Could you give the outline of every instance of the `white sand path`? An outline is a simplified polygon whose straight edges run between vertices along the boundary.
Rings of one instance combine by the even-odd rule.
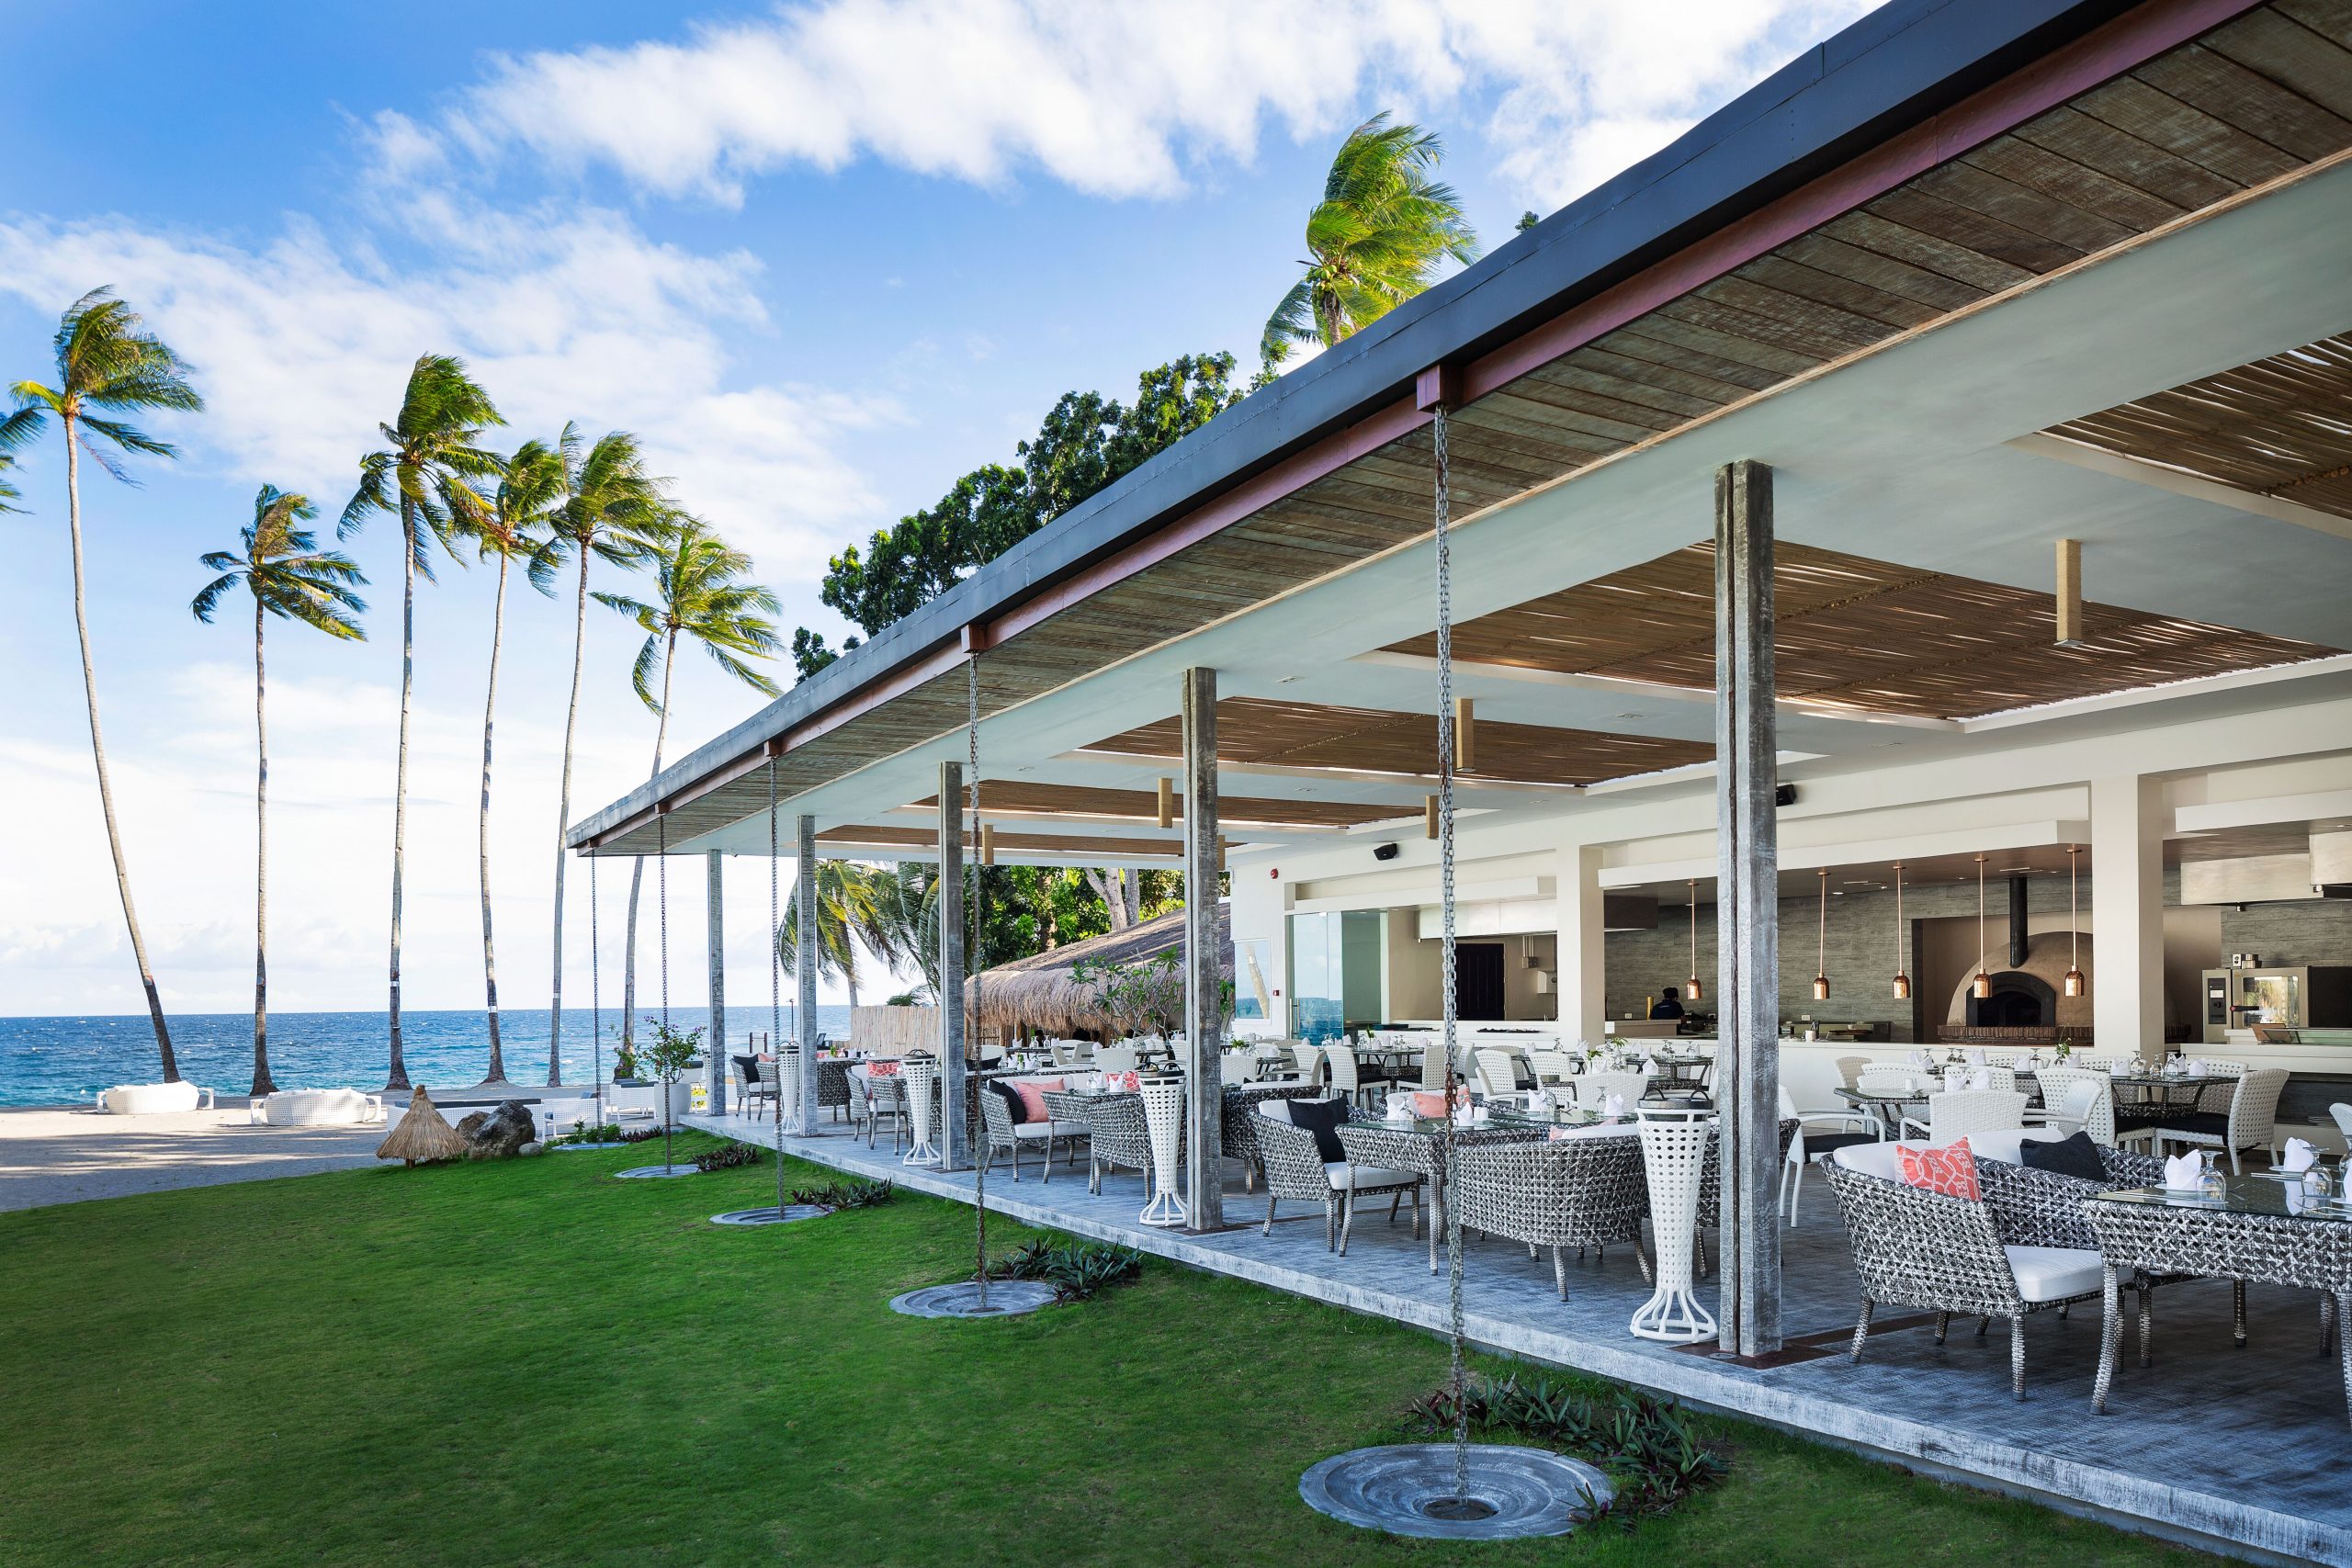
[[[81,1109],[38,1108],[0,1110],[0,1212],[175,1189],[296,1175],[373,1164],[373,1151],[385,1135],[381,1122],[356,1127],[289,1127],[250,1124],[244,1099],[225,1099],[215,1111],[123,1117]]]

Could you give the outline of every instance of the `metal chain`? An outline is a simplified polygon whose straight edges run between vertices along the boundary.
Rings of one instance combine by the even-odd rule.
[[[601,856],[590,853],[591,877],[592,1066],[592,1092],[597,1103],[599,1128],[604,1125],[601,1058],[601,999],[599,964],[600,949],[597,915],[597,867]]]
[[[666,833],[666,813],[657,816],[657,833],[659,848],[658,880],[658,915],[660,932],[660,973],[662,1021],[665,1031],[669,1023],[669,982],[666,884],[667,876]]]
[[[970,850],[976,857],[981,830],[978,733],[978,707],[977,654],[967,660],[967,790],[971,823]],[[988,1312],[988,1281],[986,1184],[987,1152],[976,1161],[976,1271],[978,1310]],[[979,1077],[971,1068],[976,1053],[973,1032],[977,1024],[977,1005],[967,1010],[964,1034],[967,1134],[967,1144],[974,1129],[981,1124]],[[979,950],[980,905],[984,886],[983,868],[975,858],[972,862],[972,895],[968,912],[970,930],[966,945],[966,971],[970,972]]]
[[[780,1032],[781,1004],[780,921],[776,756],[771,751],[767,762],[770,903],[769,948],[771,974],[771,1027],[769,1043],[776,1072],[774,1099],[778,1221],[785,1219],[786,1193],[783,1145],[784,1122],[782,1104],[785,1055]],[[804,1049],[801,1058],[803,1071],[814,1070]],[[804,1092],[796,1099],[806,1100]]]
[[[1433,411],[1434,497],[1434,545],[1436,584],[1436,659],[1438,687],[1439,823],[1442,926],[1442,1044],[1445,1055],[1446,1114],[1443,1157],[1446,1179],[1450,1388],[1454,1408],[1453,1497],[1467,1501],[1467,1416],[1464,1307],[1464,1256],[1458,1190],[1459,1165],[1453,1111],[1457,1016],[1455,902],[1454,752],[1450,549],[1450,480],[1445,406],[1441,402]]]

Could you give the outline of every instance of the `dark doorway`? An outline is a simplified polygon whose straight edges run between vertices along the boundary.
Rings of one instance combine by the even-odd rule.
[[[2056,994],[2051,986],[2030,974],[2011,970],[1992,976],[1991,996],[1981,998],[1969,997],[1966,1021],[1975,1027],[2047,1027],[2054,1024]]]
[[[1457,944],[1455,968],[1457,1017],[1464,1020],[1494,1021],[1504,1019],[1504,948],[1498,944]]]

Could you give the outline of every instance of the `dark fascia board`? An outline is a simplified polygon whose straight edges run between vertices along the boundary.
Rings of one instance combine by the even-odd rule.
[[[1669,144],[1259,392],[1115,481],[771,704],[570,830],[575,848],[960,636],[966,626],[997,615],[1249,479],[1298,449],[1407,396],[1421,368],[1474,358],[1793,189],[2130,9],[2132,0],[1893,0],[1781,68]]]

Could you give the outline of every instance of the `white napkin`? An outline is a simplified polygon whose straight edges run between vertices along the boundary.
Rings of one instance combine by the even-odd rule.
[[[1910,1055],[1909,1060],[1912,1066],[1924,1068],[1931,1068],[1933,1065],[1932,1060],[1928,1052],[1922,1049],[1913,1051]]]
[[[1965,1059],[1971,1066],[1986,1066],[1986,1055],[1984,1048],[1970,1048],[1965,1054]]]
[[[2301,1172],[2309,1168],[2314,1162],[2315,1151],[2309,1142],[2300,1137],[2291,1137],[2287,1141],[2279,1168],[2288,1172]]]
[[[1654,1059],[1645,1056],[1640,1063],[1638,1070],[1648,1076],[1655,1076],[1657,1070]]]
[[[2122,1077],[2129,1075],[2130,1069],[2127,1064],[2121,1061],[2117,1061],[2109,1065],[2108,1071],[2111,1077]]]
[[[2193,1058],[2187,1064],[2186,1076],[2192,1078],[2203,1078],[2206,1075],[2206,1064],[2202,1058]]]
[[[1625,1103],[1623,1097],[1619,1092],[1611,1090],[1605,1093],[1602,1100],[1601,1111],[1604,1116],[1614,1118],[1623,1116],[1625,1110]]]
[[[2165,1159],[2164,1186],[2168,1190],[2179,1192],[2199,1190],[2204,1164],[2198,1154],[2192,1152]]]

